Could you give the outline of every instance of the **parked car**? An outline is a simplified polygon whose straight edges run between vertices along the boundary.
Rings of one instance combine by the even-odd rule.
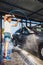
[[[35,52],[38,53],[39,56],[42,60],[43,58],[43,32],[42,28],[36,28],[38,27],[31,29],[27,27],[23,27],[21,28],[14,33],[16,34],[13,34],[13,42],[14,44],[14,40],[16,45],[20,45],[20,48],[27,50],[30,50]],[[39,27],[40,27],[40,26],[39,25]]]

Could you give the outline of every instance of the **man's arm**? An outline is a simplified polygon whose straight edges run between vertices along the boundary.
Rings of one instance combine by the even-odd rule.
[[[18,22],[22,21],[19,19],[16,21],[16,24],[13,24],[12,27],[16,27],[18,24]]]

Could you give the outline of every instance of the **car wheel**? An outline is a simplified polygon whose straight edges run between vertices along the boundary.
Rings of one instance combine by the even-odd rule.
[[[40,43],[39,48],[38,52],[39,50],[39,55],[40,59],[42,59],[43,61],[43,44],[41,44]]]

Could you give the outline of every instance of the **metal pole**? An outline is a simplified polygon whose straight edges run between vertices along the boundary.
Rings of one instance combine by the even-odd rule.
[[[31,27],[31,19],[30,21],[30,29]]]
[[[1,23],[2,19],[0,18],[0,64],[2,61],[2,21]],[[0,15],[0,17],[2,17],[2,15]]]

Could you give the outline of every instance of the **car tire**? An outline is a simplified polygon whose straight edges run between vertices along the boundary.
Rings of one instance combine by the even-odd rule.
[[[41,44],[40,43],[39,48],[38,50],[40,59],[42,59],[43,61],[43,44]]]

